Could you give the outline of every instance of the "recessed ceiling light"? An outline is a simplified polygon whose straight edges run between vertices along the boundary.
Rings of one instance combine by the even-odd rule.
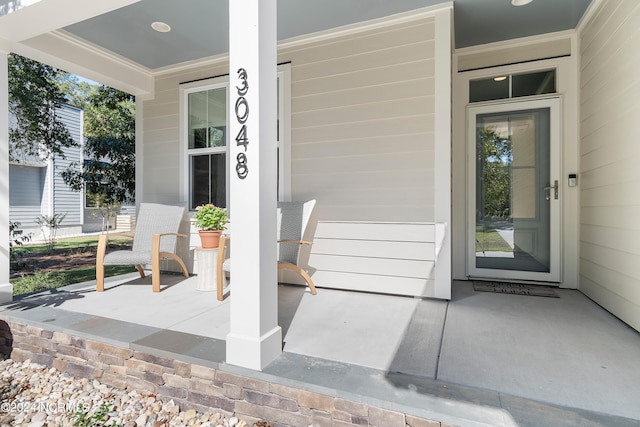
[[[494,81],[498,82],[500,81],[504,81],[507,77],[508,76],[497,76],[499,77],[494,77]]]
[[[172,28],[167,24],[163,22],[152,22],[151,27],[156,31],[163,33],[169,32]]]
[[[512,0],[511,2],[513,6],[523,6],[528,4],[532,2],[534,0]]]

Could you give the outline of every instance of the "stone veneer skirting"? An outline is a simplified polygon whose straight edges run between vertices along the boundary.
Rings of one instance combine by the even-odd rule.
[[[244,419],[251,424],[256,421],[265,420],[277,426],[326,427],[370,426],[387,427],[432,427],[449,425],[336,397],[248,377],[223,370],[203,366],[76,336],[67,333],[9,321],[0,323],[0,354],[16,361],[30,360],[36,363],[57,369],[74,376],[95,379],[115,387],[152,393],[163,399],[173,399],[182,409],[191,408],[204,412],[212,409],[219,410],[229,416],[235,415]]]

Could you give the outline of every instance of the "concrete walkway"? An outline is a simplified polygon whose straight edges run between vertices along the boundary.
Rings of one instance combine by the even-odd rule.
[[[279,320],[286,341],[282,356],[260,373],[224,364],[225,350],[224,340],[229,329],[229,299],[219,303],[213,294],[195,290],[196,278],[184,280],[179,276],[163,275],[163,291],[153,295],[149,280],[130,275],[108,279],[106,292],[97,294],[91,282],[22,298],[0,307],[0,318],[54,329],[207,366],[222,367],[248,375],[384,407],[456,425],[535,426],[545,425],[640,426],[640,335],[575,290],[556,290],[561,298],[552,298],[475,292],[469,282],[455,283],[452,302],[320,289],[315,297],[301,287],[279,286]]]

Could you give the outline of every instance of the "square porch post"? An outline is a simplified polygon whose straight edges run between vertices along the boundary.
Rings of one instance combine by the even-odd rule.
[[[276,232],[277,185],[276,110],[277,106],[276,89],[277,69],[276,0],[234,0],[229,2],[230,60],[229,108],[230,116],[230,155],[229,159],[231,234],[231,265],[230,330],[226,342],[226,363],[258,370],[262,369],[282,353],[282,332],[277,323],[277,253]]]
[[[8,302],[12,301],[13,295],[13,285],[9,282],[10,272],[9,220],[9,129],[8,92],[8,53],[0,50],[0,237],[0,303]]]

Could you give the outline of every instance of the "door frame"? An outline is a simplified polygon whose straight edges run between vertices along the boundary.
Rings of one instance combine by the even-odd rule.
[[[468,104],[466,108],[467,180],[466,192],[467,196],[466,216],[467,220],[466,245],[466,274],[469,279],[496,279],[527,283],[560,283],[562,275],[562,207],[562,161],[561,157],[562,121],[562,98],[557,95],[543,97],[503,100],[496,102]],[[476,252],[475,248],[476,218],[475,210],[476,198],[476,123],[475,118],[478,114],[499,113],[505,113],[540,108],[550,108],[550,186],[557,179],[559,198],[555,199],[551,190],[550,209],[550,271],[546,273],[526,271],[490,269],[479,269],[475,267]]]

